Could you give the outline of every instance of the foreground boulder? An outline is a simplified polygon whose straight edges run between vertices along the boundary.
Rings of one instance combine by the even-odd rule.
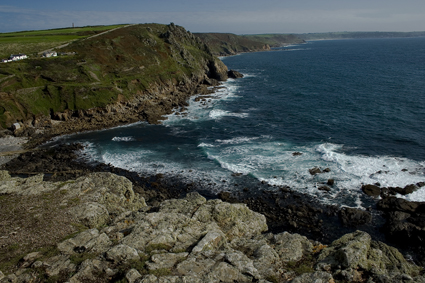
[[[147,207],[143,199],[133,191],[131,184],[125,178],[106,173],[89,174],[74,181],[59,183],[43,182],[40,177],[23,179],[16,179],[1,171],[2,180],[12,186],[14,193],[29,193],[28,184],[33,183],[32,192],[57,191],[66,196],[61,205],[75,215],[77,221],[85,227],[82,231],[58,242],[55,249],[49,252],[32,252],[23,256],[14,272],[4,275],[0,282],[115,282],[324,282],[335,282],[333,278],[353,282],[398,282],[407,278],[412,282],[425,282],[425,278],[419,276],[419,268],[405,260],[397,250],[382,243],[373,241],[367,233],[359,231],[344,236],[328,247],[299,235],[285,232],[277,234],[268,233],[265,216],[250,210],[245,204],[232,204],[217,200],[207,200],[198,193],[189,193],[184,199],[172,199],[164,201],[157,207]]]
[[[335,241],[328,247],[322,250],[318,258],[318,262],[316,266],[317,270],[332,272],[334,278],[351,282],[362,282],[366,274],[371,274],[371,277],[381,282],[399,282],[399,277],[409,278],[413,275],[418,275],[421,269],[414,265],[407,262],[398,250],[383,243],[372,240],[369,234],[361,231],[357,231],[353,233],[347,234]]]

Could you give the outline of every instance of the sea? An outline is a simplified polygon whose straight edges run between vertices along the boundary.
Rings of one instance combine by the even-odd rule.
[[[152,125],[142,122],[112,129],[69,135],[55,140],[52,145],[80,142],[86,147],[79,154],[82,161],[95,164],[100,162],[135,172],[142,176],[158,175],[173,178],[184,184],[195,184],[203,190],[213,193],[224,191],[235,193],[246,191],[254,192],[266,186],[268,190],[277,190],[284,187],[316,199],[321,203],[365,209],[370,204],[360,188],[365,184],[377,184],[383,187],[398,187],[425,182],[425,38],[417,38],[364,39],[311,41],[303,44],[279,48],[264,52],[247,53],[220,58],[228,67],[243,73],[243,78],[224,82],[212,95],[191,98],[187,107],[166,116],[160,125]],[[411,194],[401,197],[415,201],[425,201],[425,186]],[[318,189],[330,179],[335,181],[328,192]],[[308,171],[316,167],[326,172],[313,175]]]

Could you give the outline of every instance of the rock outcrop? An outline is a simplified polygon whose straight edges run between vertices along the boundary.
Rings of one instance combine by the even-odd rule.
[[[276,234],[267,233],[268,229],[264,215],[251,211],[245,204],[230,204],[217,199],[208,200],[197,193],[188,193],[185,198],[165,200],[157,207],[147,207],[143,198],[133,191],[131,182],[124,178],[108,173],[95,173],[66,182],[44,182],[41,175],[24,179],[11,177],[6,171],[0,171],[0,188],[5,197],[13,195],[41,195],[56,192],[64,197],[59,205],[74,216],[76,222],[86,228],[58,242],[53,252],[47,253],[33,251],[24,255],[12,273],[6,273],[0,282],[39,282],[45,280],[61,282],[105,282],[121,280],[130,282],[335,282],[334,279],[356,282],[395,282],[399,280],[413,282],[424,282],[425,278],[419,276],[420,269],[412,263],[407,262],[397,250],[382,243],[373,241],[367,233],[359,231],[344,236],[327,247],[298,234],[284,232]]]

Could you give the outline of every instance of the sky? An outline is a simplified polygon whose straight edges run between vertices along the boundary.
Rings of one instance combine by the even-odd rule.
[[[211,0],[207,1],[201,0],[121,0],[117,1],[93,0],[74,0],[70,1],[50,0],[0,0],[0,32],[11,32],[15,31],[49,29],[69,27],[73,24],[78,27],[90,25],[107,25],[129,23],[159,23],[168,24],[172,22],[183,27],[192,32],[222,32],[240,34],[279,33],[303,33],[349,31],[425,31],[425,0],[311,0]]]

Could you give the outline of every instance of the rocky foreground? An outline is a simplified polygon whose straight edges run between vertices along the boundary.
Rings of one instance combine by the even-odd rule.
[[[214,282],[425,282],[421,268],[406,260],[398,250],[378,241],[373,241],[367,233],[359,231],[345,235],[328,246],[312,241],[301,235],[284,232],[277,234],[267,233],[268,229],[265,216],[250,210],[245,204],[232,204],[218,200],[207,200],[198,193],[188,193],[185,198],[165,200],[158,206],[150,207],[140,195],[134,192],[132,184],[128,179],[109,173],[92,173],[74,180],[55,182],[43,182],[43,174],[27,178],[11,177],[7,171],[0,171],[0,208],[5,218],[0,222],[2,261],[7,261],[14,264],[1,264],[0,282]],[[16,202],[28,200],[17,206]]]

